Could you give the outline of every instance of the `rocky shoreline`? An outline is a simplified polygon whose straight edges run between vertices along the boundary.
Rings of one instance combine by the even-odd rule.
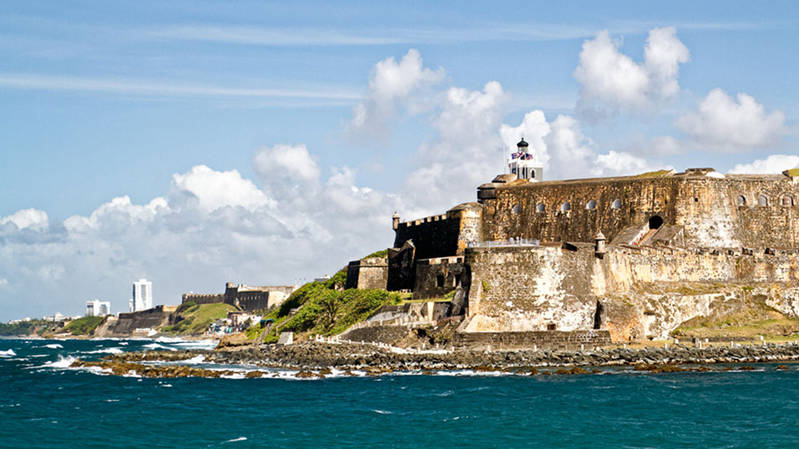
[[[221,377],[235,375],[237,371],[228,369],[209,369],[179,363],[203,355],[203,362],[222,365],[246,365],[256,368],[247,372],[245,377],[261,377],[264,373],[257,368],[296,370],[295,377],[325,377],[334,369],[346,375],[364,374],[377,375],[395,372],[416,372],[427,374],[437,371],[471,370],[481,372],[495,371],[522,374],[574,374],[601,373],[603,367],[628,367],[639,371],[664,372],[728,370],[737,365],[739,369],[752,369],[740,365],[760,363],[785,363],[799,361],[799,345],[791,344],[784,345],[718,346],[699,348],[677,345],[666,348],[649,347],[637,349],[619,347],[585,351],[536,351],[528,350],[493,352],[467,351],[439,351],[417,352],[400,351],[369,345],[309,342],[295,345],[266,345],[230,350],[200,351],[158,351],[136,352],[110,355],[99,361],[76,361],[73,367],[96,367],[117,375],[134,374],[146,377]],[[172,362],[165,365],[152,362]],[[788,368],[783,364],[777,369]]]

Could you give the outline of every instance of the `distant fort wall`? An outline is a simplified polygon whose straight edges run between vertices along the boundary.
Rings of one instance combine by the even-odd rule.
[[[224,302],[224,294],[208,294],[190,293],[186,293],[182,295],[182,303],[193,302],[197,304],[207,304],[220,303]]]

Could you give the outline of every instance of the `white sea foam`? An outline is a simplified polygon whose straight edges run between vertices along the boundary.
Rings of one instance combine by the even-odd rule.
[[[207,340],[197,340],[183,341],[175,343],[175,346],[188,349],[206,349],[210,350],[216,347],[218,343],[218,340],[205,339]]]
[[[70,367],[75,361],[75,357],[70,356],[64,357],[59,355],[57,360],[52,362],[46,362],[42,367],[65,369]]]
[[[14,349],[7,349],[9,350],[1,351],[0,352],[0,357],[2,357],[4,358],[16,356],[16,353],[12,350]]]
[[[242,436],[237,438],[236,438],[225,441],[225,443],[247,441],[247,437]]]
[[[126,346],[130,343],[126,342],[120,342],[119,345],[124,346]]]
[[[197,364],[201,363],[205,361],[205,356],[201,355],[199,355],[192,358],[183,361],[182,363],[187,364]]]
[[[43,346],[50,349],[63,349],[63,346],[60,344],[47,344]]]
[[[161,336],[157,338],[153,341],[160,343],[177,343],[185,341],[182,338],[178,337],[169,337]]]
[[[142,347],[152,350],[157,350],[159,349],[173,351],[177,351],[177,349],[162,345],[158,343],[152,343],[150,344],[145,345]]]
[[[388,415],[393,414],[393,412],[377,409],[375,409],[372,411],[378,414],[384,415]]]
[[[113,348],[104,348],[96,350],[90,351],[86,351],[83,353],[88,354],[121,354],[123,351],[119,348],[111,347]]]

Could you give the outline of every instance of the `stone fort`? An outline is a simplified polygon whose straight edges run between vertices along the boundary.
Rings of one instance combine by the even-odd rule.
[[[799,170],[794,169],[775,175],[724,175],[711,168],[692,168],[679,173],[669,170],[624,177],[545,181],[523,139],[509,161],[509,172],[477,187],[477,201],[458,205],[443,214],[407,221],[393,216],[394,243],[386,258],[350,262],[348,278],[359,280],[350,287],[413,291],[414,298],[434,298],[453,293],[453,311],[466,316],[458,329],[463,338],[505,333],[579,332],[616,342],[666,338],[677,325],[743,296],[760,297],[771,307],[790,316],[799,316]]]

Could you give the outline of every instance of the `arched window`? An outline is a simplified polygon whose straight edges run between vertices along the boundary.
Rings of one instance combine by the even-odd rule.
[[[597,205],[597,202],[594,200],[590,200],[586,205],[586,209],[591,210],[595,210]]]
[[[758,197],[758,206],[764,207],[769,205],[768,197],[766,195],[762,194],[761,193]]]
[[[570,211],[571,207],[569,202],[564,202],[561,206],[561,211],[566,212],[566,211]]]
[[[546,211],[546,207],[544,203],[538,203],[536,207],[536,212],[541,213],[545,213]]]
[[[621,207],[621,200],[619,199],[614,199],[611,205],[611,209],[620,209]]]
[[[746,204],[746,199],[743,195],[739,195],[737,199],[737,203],[739,207],[741,206],[745,206]]]
[[[789,195],[786,195],[782,197],[782,206],[789,207],[793,207],[794,203],[793,197]]]
[[[521,213],[521,207],[519,204],[515,204],[512,208],[512,212],[513,214],[517,214]]]

